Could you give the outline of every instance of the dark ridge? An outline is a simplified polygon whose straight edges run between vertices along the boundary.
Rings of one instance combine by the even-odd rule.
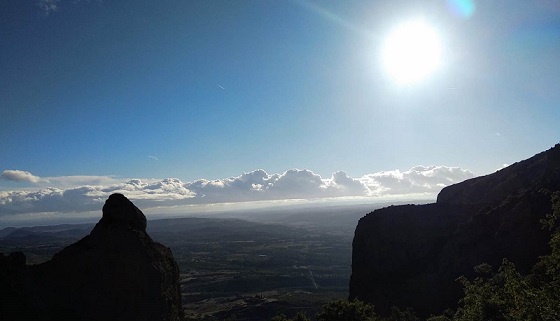
[[[103,207],[103,217],[88,235],[54,255],[51,260],[39,265],[26,265],[26,257],[21,253],[13,253],[8,256],[0,254],[0,320],[183,320],[179,280],[179,270],[170,249],[152,240],[146,232],[146,219],[143,213],[122,194],[112,194]]]
[[[498,267],[504,257],[515,263],[520,272],[528,272],[539,257],[549,252],[550,232],[542,229],[539,220],[551,211],[550,192],[560,190],[560,144],[551,149],[489,175],[475,178],[444,188],[438,196],[436,203],[424,205],[408,205],[387,207],[368,214],[359,221],[353,241],[352,268],[349,299],[356,298],[374,304],[380,313],[388,313],[390,306],[411,307],[421,315],[439,314],[446,308],[455,306],[462,292],[456,278],[462,275],[473,276],[473,266],[485,263]]]

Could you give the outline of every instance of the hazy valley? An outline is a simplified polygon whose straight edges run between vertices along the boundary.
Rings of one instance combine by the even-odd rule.
[[[327,302],[337,299],[347,299],[351,269],[352,240],[357,222],[364,214],[383,205],[354,205],[292,209],[273,209],[226,214],[244,218],[199,218],[193,217],[153,220],[148,222],[147,230],[154,240],[170,247],[181,271],[180,279],[183,304],[187,318],[229,319],[234,317],[238,320],[260,320],[270,318],[279,313],[292,315],[299,311],[305,311],[312,316]],[[0,252],[8,253],[21,250],[26,256],[28,264],[37,264],[47,261],[57,252],[88,234],[95,224],[64,224],[66,225],[7,228],[0,230]]]

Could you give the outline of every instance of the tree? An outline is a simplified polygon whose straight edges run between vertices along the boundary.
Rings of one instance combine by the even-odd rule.
[[[311,319],[304,313],[306,312],[299,311],[293,319],[288,319],[284,314],[280,314],[275,316],[270,320],[272,321],[311,321]]]
[[[390,312],[388,318],[384,319],[384,321],[420,321],[420,320],[415,314],[412,308],[408,308],[404,310],[400,310],[398,307],[394,306],[390,308]]]
[[[290,321],[290,319],[289,319],[283,314],[279,314],[275,316],[270,320],[273,321]]]
[[[338,300],[327,304],[323,307],[323,311],[316,315],[316,320],[319,321],[378,321],[379,319],[374,311],[374,307],[361,301],[357,300],[347,301],[349,300]]]
[[[485,263],[474,269],[482,275],[469,282],[464,276],[458,279],[463,286],[465,295],[460,302],[460,307],[452,320],[459,321],[545,321],[560,320],[560,230],[558,226],[560,215],[560,192],[554,192],[552,196],[552,213],[546,215],[545,219],[540,220],[544,227],[554,231],[551,237],[550,245],[552,250],[550,255],[541,257],[539,261],[534,267],[531,274],[523,277],[516,269],[514,264],[504,259],[501,266],[496,274],[491,274],[491,267]]]

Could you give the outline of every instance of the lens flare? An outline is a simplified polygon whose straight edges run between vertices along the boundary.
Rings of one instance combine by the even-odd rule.
[[[475,5],[473,1],[471,0],[448,0],[447,2],[448,8],[452,13],[458,16],[463,18],[467,18],[471,17],[474,13],[475,9]]]

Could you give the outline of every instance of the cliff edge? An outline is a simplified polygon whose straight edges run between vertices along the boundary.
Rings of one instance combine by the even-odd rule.
[[[412,307],[421,315],[438,314],[448,307],[454,307],[461,294],[461,286],[454,280],[461,275],[472,276],[474,266],[487,262],[497,268],[504,257],[516,264],[520,271],[527,272],[540,256],[549,253],[550,232],[542,229],[539,220],[551,211],[550,192],[560,190],[560,144],[551,149],[489,175],[471,179],[445,188],[439,194],[436,203],[424,205],[412,205],[394,206],[377,210],[360,219],[353,239],[352,270],[349,297],[372,303],[381,314],[386,313],[391,306]]]
[[[121,194],[112,194],[103,205],[103,215],[90,234],[54,255],[51,260],[39,265],[26,265],[24,255],[20,253],[13,253],[8,256],[0,255],[0,319],[7,320],[164,320],[182,320],[183,315],[179,282],[179,270],[170,249],[152,240],[146,232],[146,217],[134,204]]]

